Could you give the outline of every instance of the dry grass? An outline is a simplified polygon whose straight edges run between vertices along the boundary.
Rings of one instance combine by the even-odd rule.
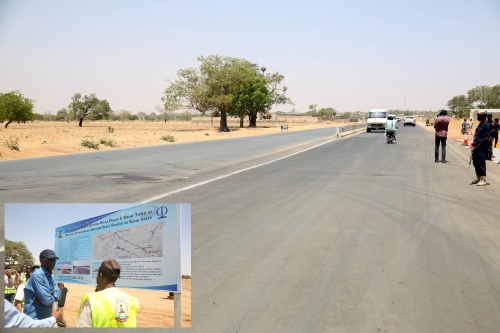
[[[173,144],[187,142],[213,140],[276,133],[280,133],[280,124],[285,120],[280,118],[280,122],[271,122],[257,121],[257,128],[239,128],[239,119],[230,119],[228,124],[231,131],[227,133],[217,131],[218,122],[214,121],[215,128],[212,128],[210,122],[202,123],[195,120],[191,122],[143,122],[139,121],[133,122],[84,122],[83,127],[78,127],[77,123],[55,122],[38,122],[22,124],[11,123],[7,129],[0,125],[0,142],[4,142],[12,137],[20,138],[18,144],[23,147],[21,151],[10,150],[4,145],[0,146],[0,154],[4,160],[57,155],[94,151],[81,145],[83,139],[94,138],[96,143],[100,143],[99,138],[103,138],[112,145],[101,144],[98,150],[105,150],[146,146]],[[286,120],[289,125],[289,131],[338,126],[340,124],[311,122],[310,119],[298,119]],[[167,142],[159,139],[166,133],[175,137],[175,143]],[[307,122],[292,122],[292,120],[307,120]]]

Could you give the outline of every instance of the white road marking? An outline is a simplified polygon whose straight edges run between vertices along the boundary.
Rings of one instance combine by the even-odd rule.
[[[164,193],[150,198],[139,202],[142,204],[148,203],[168,196],[174,194],[194,188],[200,186],[228,177],[246,171],[266,165],[304,152],[334,141],[338,139],[333,139],[322,143],[306,149],[285,156],[277,159],[260,164],[233,172],[205,181],[191,185],[175,190]]]

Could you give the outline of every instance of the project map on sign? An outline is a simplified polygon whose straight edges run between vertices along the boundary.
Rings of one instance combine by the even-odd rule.
[[[158,222],[139,226],[120,229],[94,234],[93,239],[93,260],[105,260],[110,258],[121,259],[155,257],[162,257],[163,239],[162,222]]]

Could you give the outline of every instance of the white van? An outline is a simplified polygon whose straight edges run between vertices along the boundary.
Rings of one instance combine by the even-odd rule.
[[[387,118],[388,110],[386,109],[373,109],[369,111],[367,119],[367,132],[371,132],[371,130],[385,130],[385,126]]]

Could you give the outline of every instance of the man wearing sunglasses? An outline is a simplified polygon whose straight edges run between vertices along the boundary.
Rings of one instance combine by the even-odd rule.
[[[25,302],[24,309],[24,313],[34,319],[39,320],[51,317],[52,307],[52,303],[57,302],[60,295],[60,291],[55,280],[51,274],[55,266],[56,261],[58,258],[53,250],[48,249],[41,252],[39,258],[40,258],[41,268],[33,272],[24,289],[24,298]]]

